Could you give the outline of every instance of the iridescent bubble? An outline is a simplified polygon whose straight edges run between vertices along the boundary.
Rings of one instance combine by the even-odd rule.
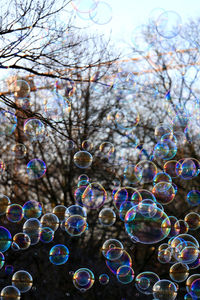
[[[198,206],[200,203],[200,191],[196,190],[192,190],[187,194],[187,198],[186,199],[189,205],[194,206]]]
[[[191,293],[190,291],[191,296],[195,299],[199,299],[200,297],[200,276],[199,278],[194,280],[191,285]]]
[[[17,204],[12,204],[8,206],[6,212],[6,216],[9,221],[15,223],[15,222],[19,222],[23,219],[24,215],[23,207],[21,205]]]
[[[93,285],[95,280],[94,275],[92,271],[86,268],[81,268],[76,271],[73,276],[73,283],[75,287],[79,290],[84,292],[85,291],[89,290]]]
[[[42,142],[46,133],[46,130],[44,124],[38,119],[29,119],[25,121],[24,126],[24,132],[27,137],[31,142],[38,141]]]
[[[172,300],[176,299],[177,293],[177,288],[175,284],[171,281],[164,279],[159,281],[158,281],[154,284],[153,289],[153,295],[155,299]]]
[[[12,113],[8,111],[2,110],[0,112],[0,135],[10,135],[15,131],[17,124],[17,117]]]
[[[10,299],[15,300],[19,300],[21,299],[21,295],[19,290],[15,286],[9,285],[11,286],[7,286],[2,289],[0,294],[1,298],[1,300],[5,300]]]
[[[189,226],[186,221],[182,220],[177,220],[177,221],[174,226],[176,227],[174,228],[179,228],[179,234],[186,234],[188,232],[189,228]]]
[[[158,173],[157,173],[153,179],[153,185],[154,185],[160,182],[165,182],[172,183],[172,181],[171,176],[164,172],[160,172]]]
[[[160,250],[158,253],[158,261],[161,263],[169,263],[172,257],[172,253],[170,249],[169,250],[169,246],[167,249]]]
[[[180,225],[177,218],[174,216],[168,216],[169,219],[171,224],[171,228],[169,233],[168,238],[174,237],[178,235],[179,233],[180,235]]]
[[[65,219],[67,219],[71,216],[75,215],[79,215],[83,217],[85,220],[87,217],[87,213],[85,208],[79,205],[72,205],[68,207],[67,208],[65,212]]]
[[[182,159],[178,161],[176,165],[176,172],[179,177],[185,180],[189,180],[193,178],[198,175],[198,171],[195,162],[192,160],[194,159]]]
[[[134,204],[132,205],[138,205],[141,200],[142,202],[142,198],[139,192],[135,189],[131,187],[121,187],[115,192],[113,201],[116,208],[119,210],[122,203],[129,201],[130,201]]]
[[[9,249],[10,245],[11,247],[12,238],[10,233],[5,227],[1,226],[0,227],[0,252],[4,252]]]
[[[68,234],[72,236],[79,236],[83,234],[86,230],[87,228],[87,224],[86,219],[79,215],[73,215],[69,217],[68,217],[65,222],[65,229]]]
[[[52,264],[57,265],[61,265],[66,263],[69,257],[69,252],[68,248],[65,245],[60,244],[53,246],[50,250],[49,255],[49,259]]]
[[[200,274],[194,274],[192,275],[187,278],[186,285],[186,289],[188,293],[192,296],[192,295],[195,290],[195,287],[193,287],[193,292],[192,290],[192,284],[196,282],[195,281],[200,279]],[[195,296],[194,298],[196,298]]]
[[[88,140],[84,140],[81,145],[83,150],[86,151],[91,151],[93,148],[93,143],[92,142]]]
[[[185,223],[186,221],[188,225],[190,230],[197,230],[200,226],[200,215],[198,213],[194,212],[191,212],[187,214],[184,219],[185,221]]]
[[[29,95],[30,91],[30,86],[28,82],[24,80],[17,80],[13,81],[9,86],[9,90],[14,94],[14,97],[19,98],[25,98]]]
[[[51,213],[47,213],[43,215],[40,220],[42,227],[47,227],[51,228],[54,232],[55,231],[58,229],[59,225],[59,220],[57,216],[55,214]]]
[[[160,125],[156,126],[154,133],[155,137],[157,140],[161,140],[161,139],[164,135],[168,134],[168,137],[171,138],[173,137],[173,130],[171,126],[167,124],[158,124]]]
[[[46,172],[46,164],[41,160],[36,158],[29,161],[29,163],[27,165],[27,171],[29,179],[34,180],[38,179],[44,176]]]
[[[107,199],[107,193],[104,188],[101,184],[94,182],[96,183],[90,183],[84,191],[82,195],[82,203],[86,208],[95,209],[99,208],[104,205],[104,203]]]
[[[25,219],[35,218],[39,218],[41,216],[42,212],[42,205],[38,202],[34,200],[29,200],[31,201],[27,201],[23,206],[24,216]]]
[[[95,9],[95,8],[97,4],[97,1],[95,0],[73,0],[71,3],[74,9],[80,13],[81,13],[85,14],[91,12],[89,11]]]
[[[171,183],[165,182],[160,182],[156,184],[155,184],[152,190],[152,192],[156,198],[157,201],[163,205],[166,205],[170,203],[174,200],[175,195],[175,191],[173,185]]]
[[[28,234],[24,233],[18,233],[14,235],[13,239],[13,243],[17,246],[19,250],[24,250],[28,249],[31,244],[31,240]]]
[[[155,210],[155,207],[149,204],[143,204],[142,207],[138,205],[130,209],[127,213],[125,217],[125,229],[129,236],[130,237],[135,239],[139,242],[145,244],[153,244],[158,242],[166,238],[170,231],[171,226],[170,221],[168,217],[165,212],[158,208],[158,206]],[[151,212],[153,208],[153,217],[150,217],[151,213],[147,215],[143,213],[144,209]],[[132,213],[136,214],[133,220]],[[128,219],[131,218],[131,221]]]
[[[143,183],[148,183],[153,181],[153,179],[157,173],[157,168],[155,164],[151,161],[145,160],[141,161],[135,166],[136,177],[137,176],[139,180],[141,178],[140,182]]]
[[[30,238],[31,242],[31,245],[34,245],[38,243],[40,238],[40,237],[39,233],[41,228],[41,224],[39,220],[36,218],[30,218],[24,223],[23,228],[23,232],[27,234]]]
[[[146,295],[154,294],[153,293],[153,288],[154,284],[160,280],[159,276],[153,272],[147,271],[148,272],[143,272],[137,275],[137,277],[135,279],[135,285],[138,291]]]
[[[54,232],[51,228],[47,227],[44,227],[40,229],[39,236],[41,242],[46,243],[51,243],[49,242],[53,241],[54,237]]]
[[[106,274],[102,274],[99,276],[99,280],[100,284],[105,285],[107,285],[109,282],[109,276]]]
[[[5,215],[8,207],[11,203],[10,199],[8,199],[10,198],[2,194],[0,196],[0,216],[4,215],[4,213]]]
[[[104,257],[109,260],[112,261],[120,259],[123,253],[123,245],[119,240],[115,239],[108,239],[110,240],[106,240],[103,245],[101,250]]]
[[[112,18],[112,9],[110,5],[106,2],[101,1],[97,1],[97,2],[93,4],[89,12],[90,18],[94,23],[100,25],[104,25],[110,22]]]
[[[100,144],[99,149],[99,150],[103,157],[109,158],[114,152],[115,150],[115,148],[113,144],[109,142],[104,142]]]
[[[134,128],[139,123],[140,119],[139,112],[138,114],[137,110],[132,107],[130,110],[121,109],[116,111],[115,118],[115,122],[118,128],[122,130],[130,130]]]
[[[0,253],[0,269],[4,266],[5,260],[4,254],[1,252]]]
[[[166,11],[162,13],[161,13],[156,22],[156,29],[159,35],[165,38],[170,39],[175,37],[180,33],[182,24],[182,20],[179,14],[174,11]]]
[[[72,140],[68,140],[64,143],[66,143],[66,146],[65,147],[67,151],[72,151],[75,147],[75,145],[73,141]]]
[[[114,211],[112,210],[114,209],[108,208],[103,208],[99,213],[99,214],[98,218],[101,225],[106,226],[111,226],[115,223],[116,219],[116,215]]]
[[[33,284],[33,279],[31,275],[31,274],[26,271],[22,270],[15,272],[12,277],[12,285],[16,287],[22,293],[24,293],[30,290]]]
[[[171,161],[167,161],[164,165],[163,168],[166,173],[168,173],[171,177],[172,178],[177,178],[178,176],[176,172],[176,167],[177,161],[175,160],[169,160]]]
[[[117,269],[117,271],[116,275],[119,282],[123,284],[127,284],[133,281],[134,277],[134,273],[133,269],[129,266],[125,265],[121,266]]]
[[[186,280],[189,275],[189,269],[188,265],[187,265],[179,262],[174,264],[170,267],[169,274],[171,279],[176,282],[182,282]]]
[[[187,293],[186,295],[185,293],[184,300],[194,300],[194,299],[191,295]]]
[[[85,168],[89,168],[91,166],[93,158],[91,154],[89,152],[85,151],[77,151],[79,152],[75,153],[74,158],[73,157],[74,162],[77,167],[82,169]]]
[[[137,172],[137,176],[136,173],[135,165],[127,165],[124,170],[124,178],[126,178],[130,184],[138,184],[142,178],[142,172],[140,173]]]
[[[62,205],[58,205],[54,207],[52,212],[57,216],[60,222],[64,221],[65,219],[65,215],[67,208],[66,206]]]
[[[125,217],[127,212],[128,212],[130,208],[134,207],[134,203],[130,201],[125,201],[120,205],[119,212],[119,216],[122,221],[125,221]],[[136,215],[132,215],[132,218],[136,217],[134,216]],[[130,216],[129,219],[130,221]]]

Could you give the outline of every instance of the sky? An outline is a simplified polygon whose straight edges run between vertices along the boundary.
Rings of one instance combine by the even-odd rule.
[[[81,26],[89,26],[94,32],[98,32],[103,33],[107,36],[109,36],[112,30],[111,38],[117,43],[123,41],[130,42],[132,33],[135,28],[143,24],[146,24],[150,16],[154,15],[154,18],[158,18],[161,13],[165,11],[173,11],[177,13],[181,18],[184,24],[188,19],[200,17],[200,0],[169,0],[165,1],[161,0],[136,0],[101,0],[102,2],[106,2],[110,7],[112,11],[112,18],[107,24],[103,25],[95,25],[92,21],[82,20],[82,18],[87,18],[85,13],[77,13],[77,24]],[[93,0],[74,0],[74,3],[85,1],[84,9],[86,9],[87,5],[89,6]],[[102,10],[98,16],[100,21],[106,18],[106,9]],[[90,16],[95,15],[95,9],[91,11]],[[95,16],[93,18],[95,21]],[[96,9],[97,11],[98,5]]]

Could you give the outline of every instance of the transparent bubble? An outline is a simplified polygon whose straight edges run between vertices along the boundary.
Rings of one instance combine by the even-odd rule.
[[[89,152],[85,151],[77,151],[79,152],[75,153],[74,158],[73,157],[74,162],[77,167],[82,169],[85,168],[89,168],[91,166],[92,162],[93,159],[91,154]]]
[[[169,233],[168,238],[174,237],[180,234],[180,225],[177,218],[174,216],[168,216],[169,219],[171,224],[171,228]]]
[[[177,178],[178,176],[176,172],[176,167],[177,161],[175,160],[169,160],[171,161],[167,161],[164,165],[163,168],[165,172],[171,176],[171,178]]]
[[[168,300],[172,300],[176,299],[177,293],[177,288],[175,284],[171,281],[164,279],[155,283],[153,287],[153,294],[154,298],[159,299]]]
[[[55,214],[51,213],[47,213],[43,215],[40,220],[42,227],[47,227],[51,228],[54,232],[55,231],[58,229],[59,225],[59,220],[57,216]]]
[[[167,124],[158,124],[160,125],[156,126],[154,133],[156,139],[159,140],[165,135],[168,134],[168,137],[172,138],[173,136],[173,130],[171,126]]]
[[[145,160],[141,161],[135,166],[136,177],[137,176],[141,183],[148,183],[153,181],[153,179],[157,173],[157,168],[155,164],[151,161]]]
[[[99,213],[98,219],[99,219],[100,224],[102,224],[104,226],[111,226],[115,223],[116,219],[116,215],[114,211],[112,210],[114,209],[108,208],[103,208]]]
[[[54,207],[52,212],[57,216],[60,222],[64,221],[65,219],[65,215],[67,208],[66,206],[62,205],[58,205]]]
[[[192,289],[192,284],[196,282],[195,281],[200,279],[200,274],[194,274],[192,275],[187,278],[186,285],[186,289],[189,294],[192,295],[193,292],[194,290],[195,292],[195,287],[193,287],[193,291],[192,291],[191,287]]]
[[[23,233],[18,233],[14,235],[13,239],[13,243],[14,243],[18,250],[25,250],[29,248],[31,244],[31,240],[28,234],[21,232]]]
[[[30,87],[27,81],[23,80],[16,80],[10,84],[9,87],[10,93],[11,91],[14,95],[14,97],[19,98],[25,98],[29,95],[30,91]]]
[[[23,206],[24,216],[25,219],[35,218],[39,218],[41,216],[42,212],[42,205],[38,202],[34,200],[29,200],[31,201],[27,201]]]
[[[99,281],[101,285],[107,285],[109,282],[109,276],[106,274],[101,274],[99,277]]]
[[[170,267],[169,274],[171,279],[176,282],[182,282],[186,280],[189,275],[189,267],[185,264],[179,263],[179,262],[174,264]]]
[[[67,151],[72,151],[75,147],[75,145],[73,141],[72,140],[68,140],[64,143],[66,143],[66,146],[65,147]]]
[[[0,227],[0,252],[4,252],[8,250],[11,245],[12,239],[11,234],[5,227],[1,226]]]
[[[68,248],[65,245],[60,244],[53,246],[50,250],[49,255],[49,259],[52,264],[57,265],[61,265],[66,263],[69,257],[69,252]]]
[[[37,119],[29,119],[25,121],[24,126],[24,132],[27,137],[31,142],[38,141],[42,142],[46,133],[46,129],[44,125],[41,120]]]
[[[158,173],[157,173],[153,179],[153,183],[154,185],[160,182],[165,182],[172,183],[172,181],[171,176],[164,172],[160,172]]]
[[[154,195],[157,201],[163,205],[166,205],[170,203],[174,200],[175,195],[175,191],[173,185],[171,183],[165,182],[160,182],[156,184],[155,184],[152,190],[152,192]]]
[[[8,199],[10,198],[2,194],[0,196],[0,216],[4,215],[4,213],[5,215],[8,207],[11,203],[10,199]]]
[[[119,216],[122,221],[125,221],[125,217],[127,212],[128,212],[130,208],[134,207],[134,203],[130,201],[125,201],[120,205],[119,212]],[[133,218],[129,217],[129,220],[132,219],[130,220],[134,219],[135,215],[135,212],[132,216],[132,217]]]
[[[7,135],[7,136],[12,134],[15,130],[17,125],[17,117],[12,113],[8,111],[2,110],[0,112],[0,135]]]
[[[102,253],[105,258],[110,260],[112,261],[120,259],[123,253],[123,245],[119,240],[115,239],[108,239],[110,240],[106,240],[102,246],[102,250],[101,248]]]
[[[47,227],[44,227],[40,229],[39,236],[41,242],[46,243],[51,243],[49,242],[53,241],[54,237],[54,232],[51,228]]]
[[[94,275],[92,271],[86,268],[81,268],[76,271],[73,276],[73,283],[76,288],[80,290],[83,289],[85,290],[83,291],[89,290],[93,285],[95,280]]]
[[[9,276],[10,275],[12,275],[14,271],[14,267],[11,265],[6,265],[5,268],[5,274]]]
[[[24,215],[23,207],[21,205],[17,204],[12,204],[8,206],[6,212],[6,216],[9,221],[15,223],[15,222],[19,222],[23,219]]]
[[[20,292],[23,293],[24,293],[30,290],[33,284],[33,279],[31,275],[27,271],[21,270],[16,272],[15,272],[12,277],[12,285],[19,289]]]
[[[113,260],[108,259],[106,260],[106,264],[110,271],[115,275],[117,274],[117,270],[122,266],[127,266],[132,267],[132,260],[129,254],[124,249],[110,248],[112,249],[108,250],[108,255],[111,259],[111,255],[113,257],[119,256],[119,251],[121,252],[121,256],[117,259]]]
[[[194,212],[191,212],[187,214],[184,219],[185,221],[185,223],[186,221],[188,225],[190,230],[197,230],[200,226],[200,215],[198,213]]]
[[[11,151],[13,155],[14,155],[16,159],[20,159],[24,158],[27,152],[26,146],[24,144],[18,143],[14,145],[13,144]]]
[[[106,2],[100,1],[96,1],[98,2],[94,3],[90,9],[89,14],[90,18],[95,24],[100,25],[104,25],[108,23],[112,20],[112,9],[110,5]]]
[[[130,266],[124,265],[122,266],[121,266],[117,269],[117,273],[116,275],[119,282],[123,284],[127,284],[133,281],[134,277],[134,273],[133,269]]]
[[[88,140],[84,140],[81,145],[83,150],[86,151],[91,151],[93,148],[93,143],[92,142]]]
[[[98,183],[92,183],[87,186],[82,195],[82,203],[84,207],[92,209],[96,209],[104,205],[104,204],[107,199],[107,193],[102,185]]]
[[[36,158],[29,161],[29,163],[27,165],[27,171],[29,179],[34,180],[38,179],[44,176],[46,172],[46,164],[41,160]]]
[[[155,273],[147,271],[148,272],[143,272],[137,275],[137,277],[135,279],[135,285],[138,291],[146,295],[154,294],[153,293],[153,288],[154,284],[160,280],[159,276]]]
[[[79,215],[83,217],[85,220],[87,217],[87,213],[85,208],[79,205],[72,205],[68,207],[67,208],[65,212],[65,219],[67,219],[71,216],[75,215]]]
[[[156,29],[159,35],[165,38],[170,39],[175,37],[180,33],[182,24],[182,20],[179,14],[174,11],[166,11],[162,13],[161,13],[156,22]]]
[[[142,201],[142,198],[139,192],[135,189],[131,187],[121,187],[115,192],[113,201],[116,208],[119,210],[121,205],[125,202],[130,201],[135,205],[139,204],[140,201]]]
[[[135,165],[127,165],[124,170],[124,178],[126,178],[130,184],[138,184],[142,178],[142,172],[140,173],[137,172],[137,176],[136,174],[136,170]]]
[[[186,234],[188,232],[189,228],[189,226],[186,221],[182,220],[177,220],[177,221],[174,226],[176,227],[174,228],[179,228],[179,234]]]
[[[10,299],[15,300],[19,300],[21,299],[21,295],[19,289],[14,286],[10,285],[11,286],[7,286],[2,289],[0,294],[1,298],[1,300],[5,300]]]
[[[0,253],[0,269],[2,269],[3,265],[4,267],[5,259],[4,255],[1,251]]]
[[[41,228],[41,224],[39,220],[36,218],[30,218],[24,223],[23,228],[23,232],[27,234],[29,237],[31,241],[31,245],[34,245],[38,243],[40,238],[39,233]]]
[[[189,205],[194,206],[198,206],[200,203],[200,191],[196,190],[192,190],[187,194],[187,198],[186,199]]]
[[[79,215],[73,215],[69,217],[68,217],[65,222],[65,229],[68,234],[72,236],[79,236],[83,234],[86,231],[87,227],[87,223],[85,218]]]
[[[169,247],[166,249],[160,250],[158,253],[158,261],[161,263],[169,263],[172,257],[172,253]]]

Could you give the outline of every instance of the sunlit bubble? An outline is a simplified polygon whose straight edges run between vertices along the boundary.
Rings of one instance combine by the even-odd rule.
[[[130,266],[124,265],[122,266],[121,266],[117,269],[117,273],[116,275],[119,282],[123,284],[128,284],[133,281],[134,277],[134,273],[133,269]]]
[[[27,171],[29,179],[34,180],[39,179],[45,175],[46,171],[46,166],[45,162],[39,159],[35,158],[30,161],[29,162],[27,165]]]
[[[169,160],[171,161],[167,161],[164,165],[163,168],[165,172],[171,176],[171,178],[175,178],[179,176],[177,175],[176,171],[176,167],[177,161],[175,160]]]
[[[200,215],[198,213],[194,212],[191,212],[187,214],[184,219],[185,221],[185,223],[186,221],[188,225],[190,230],[197,230],[200,226]]]
[[[114,153],[115,149],[114,145],[112,143],[108,142],[104,142],[100,144],[99,149],[100,152],[103,158],[106,157],[104,158],[108,158]]]
[[[120,259],[123,253],[123,245],[119,240],[115,239],[108,239],[110,240],[106,240],[102,246],[102,249],[101,249],[103,256],[107,259],[112,261]]]
[[[168,238],[174,237],[180,234],[180,225],[177,218],[174,216],[168,216],[169,219],[171,224],[171,228],[169,233]]]
[[[92,142],[88,140],[84,140],[81,145],[83,150],[86,151],[91,151],[93,148],[93,143]]]
[[[103,186],[101,184],[97,183],[90,183],[84,191],[82,195],[82,203],[84,207],[92,209],[96,209],[104,205],[104,204],[107,199],[107,193]]]
[[[4,213],[5,215],[8,207],[11,203],[10,199],[8,199],[10,198],[2,194],[0,196],[0,216],[4,215]]]
[[[66,206],[62,205],[58,205],[54,207],[52,213],[56,215],[61,223],[63,221],[65,220],[65,215],[67,208]]]
[[[198,175],[198,171],[195,162],[193,161],[194,160],[189,158],[187,159],[182,159],[177,162],[176,167],[176,172],[179,177],[185,180],[189,180],[193,178]]]
[[[89,290],[93,285],[95,280],[94,275],[92,271],[86,268],[81,268],[76,271],[73,276],[73,283],[76,288],[81,291],[83,289],[85,291]]]
[[[52,264],[57,265],[61,265],[66,263],[69,257],[69,252],[68,248],[65,245],[60,244],[53,246],[50,250],[49,255],[49,259]]]
[[[25,121],[24,126],[24,132],[27,138],[32,142],[38,141],[42,142],[46,134],[46,130],[44,125],[43,122],[38,119],[36,119],[32,118],[34,119],[29,119]]]
[[[121,249],[121,255],[118,259],[112,260],[108,259],[106,260],[106,264],[109,269],[112,273],[116,275],[119,268],[119,267],[123,266],[127,266],[132,267],[132,260],[129,254],[123,249],[122,251]],[[113,255],[113,253],[119,253],[119,249],[115,248],[111,248],[108,252],[112,253],[112,257]],[[110,254],[109,256],[111,256]]]
[[[107,285],[109,282],[109,276],[106,274],[101,274],[99,277],[99,281],[101,285]]]
[[[82,200],[82,196],[84,192],[88,185],[86,186],[81,186],[76,189],[74,193],[74,196],[76,204],[80,206],[83,206]]]
[[[160,182],[156,184],[155,184],[152,190],[152,192],[156,198],[157,201],[163,205],[166,205],[170,203],[174,200],[175,195],[175,191],[173,185],[171,183],[165,182]]]
[[[87,224],[86,219],[79,215],[73,215],[69,217],[68,217],[65,222],[65,229],[67,233],[71,236],[79,236],[83,234],[85,232],[87,228]]]
[[[15,130],[17,126],[17,117],[12,113],[8,111],[2,110],[0,112],[0,135],[7,135],[7,136],[12,134]]]
[[[186,199],[189,205],[194,206],[198,206],[200,203],[200,191],[196,190],[192,190],[187,194],[187,198]]]
[[[159,35],[165,38],[170,39],[175,37],[180,33],[182,24],[182,20],[179,14],[174,11],[166,11],[162,13],[161,13],[156,22],[156,29]]]
[[[54,232],[51,228],[47,227],[44,227],[40,229],[39,236],[41,242],[46,243],[51,243],[49,242],[53,241],[54,237]]]
[[[59,220],[57,216],[55,214],[51,213],[47,213],[43,215],[40,220],[42,227],[47,227],[51,228],[54,232],[55,231],[58,229],[59,225]]]
[[[182,282],[186,280],[189,275],[189,267],[185,264],[179,263],[179,262],[174,264],[170,267],[169,274],[171,279],[176,282]]]
[[[15,300],[19,300],[21,299],[21,295],[19,289],[14,286],[10,285],[11,286],[7,286],[2,289],[0,295],[2,300],[11,299]]]
[[[10,84],[9,87],[10,92],[14,94],[14,97],[19,98],[27,98],[25,97],[29,96],[30,90],[30,86],[27,81],[23,80],[16,80]]]
[[[146,295],[149,295],[153,293],[153,288],[154,284],[160,280],[159,276],[155,273],[151,272],[143,272],[139,274],[138,274],[136,278],[135,279],[135,285],[138,291]]]
[[[68,151],[72,151],[75,147],[75,145],[73,141],[71,140],[67,140],[65,143],[65,149]]]
[[[176,299],[177,293],[177,288],[175,284],[171,281],[164,279],[155,283],[153,287],[153,295],[155,299],[172,300]]]
[[[116,215],[114,211],[112,210],[114,209],[108,208],[104,208],[99,212],[98,219],[101,225],[106,226],[104,227],[108,226],[112,226],[115,223],[116,219]]]
[[[6,212],[6,216],[9,221],[15,223],[15,222],[19,222],[23,219],[24,215],[23,207],[21,205],[17,204],[12,204],[8,206]]]
[[[164,172],[160,172],[158,173],[157,173],[153,179],[153,185],[154,185],[160,182],[165,182],[172,183],[172,181],[171,176]]]
[[[126,201],[122,202],[122,203],[119,208],[119,216],[122,221],[125,221],[125,217],[127,212],[128,212],[130,208],[134,207],[134,203],[130,201]],[[130,215],[129,217],[130,222],[135,217],[136,213],[134,210],[133,213],[132,218]]]
[[[31,242],[31,245],[34,245],[38,243],[40,238],[39,233],[41,228],[41,224],[39,220],[36,218],[30,218],[24,223],[23,228],[23,232],[27,234],[30,238]]]
[[[85,208],[79,205],[72,205],[68,207],[67,208],[65,212],[65,219],[67,219],[71,216],[75,215],[79,215],[85,219],[87,218],[87,213]]]
[[[200,279],[200,274],[194,274],[192,275],[187,278],[186,285],[186,289],[189,294],[192,295],[192,284],[196,282],[195,281]],[[193,290],[194,292],[194,288],[193,286]],[[194,300],[196,297],[195,295]]]
[[[166,238],[170,231],[171,226],[170,221],[168,217],[165,212],[161,210],[157,207],[156,210],[153,206],[153,211],[154,213],[152,217],[143,213],[145,207],[145,211],[152,210],[152,205],[147,204],[143,204],[141,209],[139,205],[138,205],[130,209],[127,213],[125,217],[125,229],[130,237],[136,237],[139,243],[148,244],[153,244],[158,242]],[[133,220],[132,218],[132,211],[137,212]],[[131,221],[128,220],[131,215]]]
[[[26,271],[22,270],[15,272],[12,277],[12,285],[16,287],[22,293],[24,293],[30,290],[33,284],[33,279],[30,273]]]
[[[26,146],[24,144],[18,143],[14,145],[13,144],[11,151],[14,156],[16,159],[20,159],[24,158],[27,152]]]
[[[0,253],[0,269],[2,269],[3,265],[4,267],[5,259],[4,255],[1,251]]]
[[[77,151],[79,152],[75,153],[74,158],[73,157],[74,162],[77,167],[82,169],[85,168],[89,168],[91,166],[93,158],[91,154],[89,152],[85,151]]]
[[[135,185],[139,183],[139,182],[142,178],[142,172],[140,173],[137,172],[137,176],[136,173],[135,165],[127,165],[124,170],[124,178],[126,178],[130,184],[134,184]]]
[[[147,160],[142,160],[144,161],[140,161],[137,165],[136,163],[135,170],[136,175],[139,179],[141,178],[140,182],[143,183],[148,183],[153,181],[153,179],[157,173],[157,169],[156,165],[152,162]]]
[[[191,263],[189,263],[187,264],[190,270],[191,269],[197,269],[200,265],[200,251],[199,253],[197,259]]]
[[[188,223],[184,220],[177,220],[177,221],[174,226],[175,228],[179,228],[179,234],[186,234],[188,232],[189,228],[189,227]]]
[[[21,232],[16,234],[15,234],[13,238],[13,242],[18,249],[19,250],[25,250],[29,248],[31,244],[31,240],[28,234]]]
[[[25,219],[35,218],[39,218],[41,216],[42,212],[42,205],[38,202],[34,200],[29,200],[31,201],[27,201],[23,206],[24,216]]]
[[[124,130],[130,130],[134,128],[139,123],[140,119],[139,113],[133,108],[129,110],[128,111],[124,109],[119,109],[121,110],[116,111],[115,117],[115,121],[118,128]]]
[[[169,263],[172,257],[172,253],[170,249],[167,248],[167,249],[160,250],[158,253],[158,260],[159,262],[164,264],[165,263]]]
[[[90,19],[96,24],[100,25],[104,25],[108,23],[112,20],[112,10],[111,6],[107,3],[102,1],[98,1],[97,4],[95,2],[92,6],[90,12],[89,10]]]

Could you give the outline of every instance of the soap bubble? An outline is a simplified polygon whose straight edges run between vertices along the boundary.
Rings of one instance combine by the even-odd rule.
[[[106,274],[102,274],[99,276],[99,280],[100,284],[105,285],[107,285],[109,282],[109,276]]]
[[[170,267],[169,274],[171,279],[176,282],[182,282],[186,280],[189,275],[189,267],[185,264],[183,264],[179,262],[174,264]]]
[[[108,239],[110,240],[106,240],[103,245],[101,250],[103,255],[106,259],[111,260],[111,261],[120,259],[120,258],[123,253],[123,245],[119,240],[115,239]]]
[[[2,135],[6,135],[8,136],[12,134],[15,130],[17,126],[17,117],[12,113],[8,111],[2,110],[0,112],[0,136]]]
[[[52,264],[57,265],[61,265],[66,263],[69,257],[69,252],[68,248],[65,245],[60,244],[53,246],[50,250],[49,255],[49,259]]]
[[[186,221],[188,225],[190,230],[197,230],[200,226],[200,215],[198,213],[194,212],[191,212],[187,214],[184,219],[185,221],[185,223]]]
[[[138,178],[139,179],[141,178],[140,182],[143,183],[148,183],[153,181],[153,179],[157,173],[157,168],[155,164],[152,161],[144,160],[142,161],[140,161],[137,165],[136,163],[135,169],[136,175]]]
[[[24,250],[28,249],[31,244],[31,240],[28,234],[24,233],[19,233],[15,234],[13,238],[13,242],[19,251],[20,250]]]
[[[59,225],[59,220],[57,216],[55,214],[51,213],[47,213],[43,215],[40,220],[42,227],[47,227],[51,228],[54,232],[55,231],[58,229]]]
[[[195,293],[195,286],[193,286],[193,292],[192,289],[192,284],[195,283],[196,279],[197,280],[199,281],[200,277],[200,274],[194,274],[192,275],[187,278],[186,285],[186,289],[188,293],[192,296],[192,294],[195,295],[192,293]],[[198,283],[197,281],[197,285],[198,287]],[[195,296],[194,298],[196,298]]]
[[[158,281],[154,284],[153,289],[153,295],[155,299],[172,300],[176,299],[177,293],[177,288],[175,284],[171,281],[164,279],[159,281]]]
[[[67,233],[72,236],[79,236],[83,234],[86,230],[87,228],[87,224],[86,219],[79,215],[73,215],[69,217],[68,217],[65,222],[64,226]]]
[[[68,207],[67,206],[65,213],[65,219],[67,219],[71,216],[75,215],[79,215],[85,219],[87,218],[87,213],[85,208],[79,205],[72,205]]]
[[[166,11],[162,13],[161,13],[156,22],[156,29],[159,35],[165,38],[170,39],[175,37],[180,33],[182,24],[182,20],[179,14],[174,11]]]
[[[116,219],[116,215],[114,211],[112,210],[114,209],[108,208],[103,208],[99,213],[98,219],[99,219],[100,224],[102,224],[104,226],[111,226],[115,223]]]
[[[86,151],[91,151],[93,148],[93,143],[92,142],[88,140],[84,140],[81,145],[83,150]]]
[[[18,143],[14,145],[13,145],[11,150],[13,155],[14,155],[16,159],[20,159],[24,158],[27,152],[26,146],[24,144]]]
[[[31,201],[27,201],[23,206],[24,216],[25,219],[35,218],[39,218],[41,216],[42,212],[42,207],[40,203],[34,200],[29,200]]]
[[[94,275],[92,271],[86,268],[81,268],[76,271],[73,276],[73,283],[76,288],[83,292],[88,290],[93,286],[95,279],[94,280]]]
[[[130,266],[124,265],[122,266],[121,266],[117,269],[117,273],[116,275],[119,282],[123,284],[127,284],[133,281],[134,277],[134,273],[133,269]]]
[[[8,199],[10,198],[2,194],[0,196],[0,216],[4,215],[4,213],[5,215],[8,207],[11,203],[10,199]]]
[[[196,190],[191,190],[187,195],[187,199],[186,199],[189,205],[194,206],[198,206],[200,203],[200,191]]]
[[[160,280],[159,276],[155,273],[147,271],[148,272],[143,272],[137,275],[137,277],[135,279],[135,285],[138,291],[146,295],[154,294],[153,293],[153,288],[154,284]]]
[[[10,248],[12,240],[11,234],[5,227],[1,226],[0,227],[0,252],[4,252],[8,250]]]
[[[54,207],[52,212],[57,216],[60,222],[64,221],[65,219],[65,215],[67,208],[66,206],[62,205],[58,205]]]
[[[30,86],[28,82],[24,80],[18,79],[20,80],[16,80],[12,82],[9,86],[9,90],[14,94],[14,97],[19,98],[25,98],[29,95],[30,91]]]
[[[34,245],[38,243],[40,238],[39,233],[41,228],[41,224],[39,220],[36,218],[30,218],[24,223],[23,228],[23,232],[27,234],[29,236],[31,243],[31,245]]]
[[[27,137],[30,141],[31,142],[39,141],[42,142],[46,133],[46,130],[44,124],[38,119],[36,119],[32,118],[34,119],[29,119],[25,121],[24,126],[24,132]]]
[[[75,154],[73,159],[75,164],[78,168],[89,168],[91,166],[92,162],[93,159],[91,154],[89,152],[85,151],[79,151],[76,153]]]
[[[12,277],[12,285],[16,287],[22,293],[24,293],[30,290],[33,284],[33,279],[31,275],[27,271],[21,270],[16,272],[15,272]]]
[[[165,182],[157,182],[159,183],[155,184],[152,190],[152,192],[156,198],[157,201],[163,205],[166,205],[170,203],[174,200],[175,195],[175,191],[173,185],[171,183]]]
[[[23,219],[24,215],[23,207],[21,205],[17,204],[12,204],[8,206],[6,212],[6,216],[9,221],[14,223],[19,222]]]
[[[96,24],[100,25],[104,25],[110,22],[112,18],[112,9],[110,5],[106,2],[100,1],[96,1],[98,2],[94,3],[90,9],[89,14],[91,20]]]
[[[82,203],[84,207],[92,209],[96,209],[99,208],[104,205],[104,203],[107,199],[107,193],[102,185],[96,182],[95,183],[91,183],[87,186],[82,195]]]
[[[51,243],[49,242],[53,241],[54,237],[54,232],[51,228],[47,227],[44,227],[40,229],[39,236],[41,242],[46,243]]]
[[[0,270],[2,268],[5,262],[5,258],[2,252],[0,252]]]
[[[172,257],[172,253],[169,247],[166,249],[160,250],[158,253],[158,261],[161,263],[169,263]]]
[[[14,286],[10,285],[12,286],[7,286],[2,289],[0,294],[1,298],[1,300],[5,300],[10,299],[15,300],[19,300],[21,299],[21,295],[19,289]]]
[[[46,164],[41,160],[36,158],[29,161],[29,163],[27,165],[27,171],[29,179],[34,180],[38,179],[44,176],[46,172]]]

